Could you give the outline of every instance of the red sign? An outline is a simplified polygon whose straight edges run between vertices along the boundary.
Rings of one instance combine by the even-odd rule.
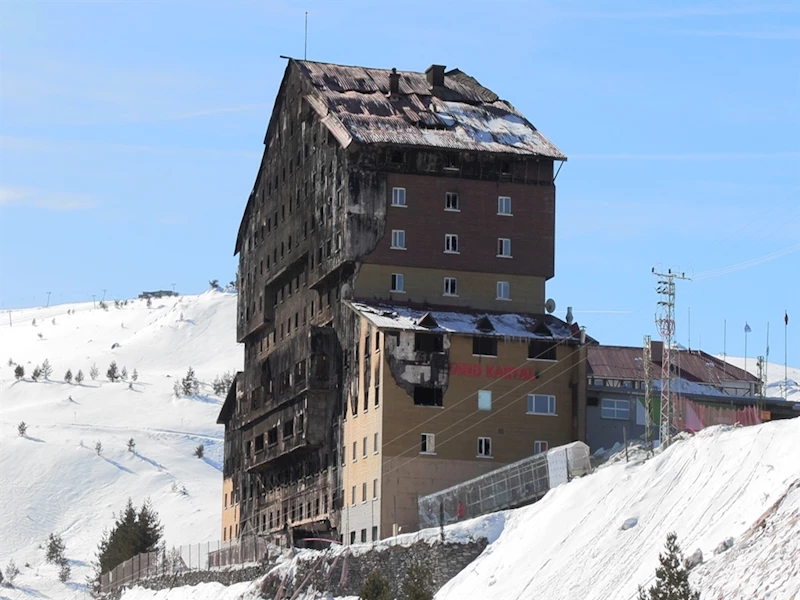
[[[450,376],[485,377],[498,379],[527,380],[536,380],[537,376],[533,369],[524,367],[497,365],[485,365],[473,363],[451,363],[450,370]]]

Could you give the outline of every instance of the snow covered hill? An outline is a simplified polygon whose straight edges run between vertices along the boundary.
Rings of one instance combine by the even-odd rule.
[[[103,310],[88,303],[11,311],[11,323],[0,322],[0,503],[3,515],[0,525],[0,569],[12,559],[21,570],[13,598],[84,598],[84,582],[103,530],[113,524],[113,513],[121,510],[130,496],[137,505],[149,496],[161,518],[167,544],[176,545],[219,540],[223,445],[223,428],[214,424],[223,399],[213,394],[210,384],[218,375],[241,368],[242,353],[235,340],[236,295],[209,291],[201,295],[153,300],[150,309],[143,300],[130,301],[127,306]],[[50,533],[62,534],[73,571],[66,585],[57,580],[57,567],[45,564],[42,546]],[[202,385],[198,396],[175,398],[172,383],[184,376],[191,365]],[[105,374],[112,360],[129,372],[128,382],[110,383]],[[31,372],[47,358],[54,369],[48,380],[31,381]],[[86,378],[80,386],[63,381],[66,370],[82,371]],[[10,360],[25,367],[25,379],[17,381]],[[94,363],[101,374],[94,382],[88,374]],[[205,459],[194,456],[197,445],[204,444]],[[18,423],[27,423],[27,436],[18,435]],[[135,441],[135,453],[126,450],[130,438]],[[99,456],[95,450],[97,441],[103,446]],[[0,597],[13,592],[0,588]],[[130,382],[135,368],[139,380]]]
[[[781,398],[785,397],[789,402],[800,402],[800,369],[789,366],[785,369],[784,365],[772,362],[766,363],[766,376],[767,382],[766,391],[766,395],[772,397]],[[727,356],[726,361],[740,368],[745,368],[745,359],[742,357],[733,357]],[[751,357],[747,361],[747,371],[757,376],[757,363],[755,358]],[[717,356],[722,359],[722,354]]]

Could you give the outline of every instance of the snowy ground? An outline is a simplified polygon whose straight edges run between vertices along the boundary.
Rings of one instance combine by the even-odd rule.
[[[224,372],[241,368],[243,354],[235,341],[236,296],[209,291],[203,295],[153,300],[151,309],[139,299],[118,310],[110,301],[108,311],[93,307],[91,303],[18,310],[0,324],[0,505],[4,514],[0,524],[0,567],[4,568],[12,558],[21,571],[15,590],[0,588],[0,598],[85,598],[85,579],[103,530],[113,524],[113,512],[122,510],[129,495],[137,505],[148,496],[162,519],[167,544],[179,545],[220,539],[223,431],[215,422],[223,399],[213,395],[210,385],[204,385],[196,398],[174,398],[173,382],[193,366],[199,380],[207,384]],[[50,533],[62,534],[73,571],[66,585],[57,580],[57,567],[45,563],[42,546]],[[131,390],[128,383],[110,383],[105,374],[112,360],[132,373],[135,367],[140,377]],[[31,382],[30,372],[47,358],[54,368],[49,381]],[[82,369],[87,378],[81,386],[63,382],[66,370]],[[25,367],[26,379],[16,382],[9,358]],[[19,437],[16,426],[23,420],[28,426],[27,437]],[[101,373],[97,381],[90,380],[89,371],[94,362]],[[199,459],[193,454],[199,444],[205,445],[205,459]],[[127,452],[128,439],[135,440],[136,453]],[[103,445],[100,456],[94,450],[97,441]]]
[[[767,373],[766,374],[767,380],[766,395],[771,397],[784,398],[792,402],[800,402],[800,369],[789,366],[785,369],[784,365],[772,362],[768,362],[766,366]],[[750,356],[747,361],[747,371],[758,377],[756,358]],[[742,357],[733,357],[727,356],[726,361],[740,368],[745,368],[745,359]],[[718,358],[723,358],[719,354]]]

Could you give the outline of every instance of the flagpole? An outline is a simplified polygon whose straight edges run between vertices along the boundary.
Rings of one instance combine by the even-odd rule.
[[[747,322],[745,328],[745,332],[744,359],[744,369],[746,373],[747,371]]]
[[[784,364],[785,368],[784,383],[784,400],[788,400],[788,334],[788,313],[789,312],[785,311],[785,332],[784,339],[785,337]]]
[[[727,328],[727,321],[725,318],[724,322],[724,326],[723,349],[723,377],[726,377],[726,367],[727,363],[726,358],[726,350]]]
[[[767,324],[767,334],[766,355],[764,367],[764,394],[766,397],[766,389],[768,385],[768,375],[769,353],[769,321]]]

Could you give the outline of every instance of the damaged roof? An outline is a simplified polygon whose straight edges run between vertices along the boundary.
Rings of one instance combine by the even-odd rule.
[[[471,310],[431,310],[387,303],[368,303],[361,301],[349,301],[351,308],[367,319],[378,328],[390,330],[404,330],[445,333],[473,336],[484,336],[523,339],[579,339],[580,329],[576,324],[570,325],[550,314],[496,313],[489,313]],[[587,335],[587,341],[592,341]]]
[[[482,151],[547,157],[556,160],[566,160],[566,156],[509,103],[500,99],[496,94],[457,69],[444,73],[443,85],[433,87],[425,73],[397,70],[399,78],[398,94],[390,94],[390,70],[296,60],[292,61],[311,82],[315,92],[305,98],[344,148],[354,141],[366,144],[387,144],[471,151]]]

